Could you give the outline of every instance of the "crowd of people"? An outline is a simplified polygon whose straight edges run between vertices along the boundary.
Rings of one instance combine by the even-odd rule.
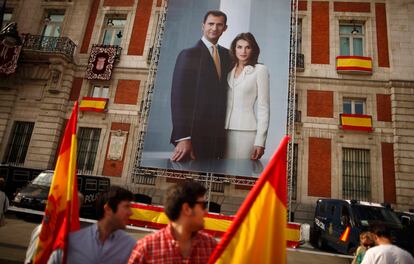
[[[413,264],[414,260],[413,256],[408,252],[404,250],[399,247],[392,244],[392,236],[389,228],[384,225],[375,225],[371,231],[365,231],[360,234],[360,245],[357,249],[352,264],[385,264],[392,263],[409,264]]]
[[[199,183],[194,181],[184,181],[170,187],[167,191],[165,202],[165,213],[171,222],[166,227],[137,241],[124,231],[132,214],[131,205],[133,194],[122,187],[112,186],[109,191],[100,195],[97,200],[97,206],[98,222],[69,234],[67,248],[66,263],[179,263],[207,263],[209,258],[217,243],[213,237],[201,231],[204,227],[204,216],[207,212],[207,202],[205,198],[206,188]],[[35,228],[27,251],[25,263],[28,264],[33,262],[41,224]],[[63,263],[63,251],[55,250],[51,255],[48,261],[49,264],[58,264]]]
[[[97,205],[99,220],[94,224],[69,234],[66,259],[68,263],[128,263],[132,264],[143,263],[207,263],[217,243],[216,239],[201,230],[204,228],[204,217],[207,212],[207,202],[205,198],[206,190],[203,185],[195,181],[184,181],[171,186],[166,193],[164,205],[165,214],[169,218],[170,222],[166,227],[141,239],[136,241],[124,230],[132,213],[131,209],[132,193],[126,189],[116,186],[112,186],[109,191],[100,195],[97,201]],[[392,244],[391,231],[384,226],[378,225],[371,230],[360,234],[360,245],[356,252],[353,264],[386,264],[391,263],[414,264],[414,258],[406,251]],[[40,228],[40,224],[34,231],[28,249],[25,264],[32,263]],[[63,254],[60,249],[51,254],[48,263],[59,264],[63,262]]]

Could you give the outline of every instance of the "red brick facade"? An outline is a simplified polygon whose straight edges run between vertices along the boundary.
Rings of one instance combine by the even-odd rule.
[[[151,0],[139,0],[134,20],[132,34],[130,39],[130,43],[128,49],[128,55],[143,55],[146,38],[149,22],[151,14],[152,5],[153,1]]]
[[[376,95],[377,103],[377,120],[380,121],[392,122],[391,101],[391,96],[386,94],[378,94]]]
[[[386,10],[385,3],[376,3],[375,6],[376,26],[377,38],[378,60],[378,66],[381,67],[389,67],[389,59],[388,42],[387,27],[387,23]]]
[[[104,0],[103,6],[115,6],[124,7],[133,6],[134,2],[134,0]]]
[[[366,3],[350,2],[334,2],[334,11],[337,12],[370,12],[370,3]]]
[[[92,35],[99,6],[100,2],[100,0],[93,0],[89,16],[88,21],[84,35],[84,36],[81,48],[80,49],[80,53],[87,53],[89,48],[90,42]]]
[[[298,1],[298,10],[301,11],[306,11],[307,9],[307,1]]]
[[[395,179],[394,156],[393,143],[389,143],[381,142],[382,161],[383,183],[384,198],[384,202],[389,203],[396,203],[396,190]]]
[[[333,92],[331,91],[326,91],[308,90],[307,93],[307,116],[312,117],[318,117],[333,118]]]
[[[323,197],[331,197],[331,139],[309,137],[309,150],[308,173],[308,196]]]
[[[312,3],[311,36],[311,64],[329,64],[329,9],[329,2],[312,1]]]
[[[72,86],[71,91],[69,96],[69,100],[71,101],[75,101],[79,99],[79,97],[83,82],[83,78],[81,78],[75,77],[72,83]]]
[[[107,158],[109,149],[110,143],[111,138],[109,139],[106,151],[105,159],[102,174],[105,176],[110,176],[121,177],[123,169],[124,161],[126,153],[125,154],[127,144],[128,142],[128,133],[127,135],[123,153],[122,160],[111,160]],[[120,123],[112,123],[111,128],[112,131],[116,131],[119,130],[124,131],[129,133],[130,128],[130,124]]]
[[[140,81],[138,80],[119,80],[115,95],[114,102],[114,103],[119,104],[128,104],[135,105],[137,104],[138,96]]]

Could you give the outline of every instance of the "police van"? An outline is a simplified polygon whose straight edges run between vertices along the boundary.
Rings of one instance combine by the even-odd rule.
[[[319,249],[330,248],[344,254],[350,254],[354,253],[359,244],[359,236],[361,232],[366,231],[378,224],[384,225],[390,229],[393,237],[394,243],[401,247],[406,248],[409,243],[403,233],[403,227],[397,215],[393,212],[391,208],[380,204],[353,200],[327,199],[318,199],[316,206],[311,240]]]
[[[13,200],[13,204],[18,207],[44,211],[47,201],[53,175],[53,170],[47,170],[42,172],[22,189],[18,191]],[[81,216],[94,218],[95,214],[95,202],[99,193],[109,190],[110,184],[109,178],[97,176],[83,175],[77,175],[78,189],[84,196],[84,200],[80,212]]]

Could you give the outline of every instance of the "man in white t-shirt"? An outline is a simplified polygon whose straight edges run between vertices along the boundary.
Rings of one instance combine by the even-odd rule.
[[[378,226],[373,229],[374,237],[377,246],[370,248],[366,253],[363,259],[362,264],[386,264],[390,263],[394,264],[414,264],[414,259],[411,254],[404,250],[396,246],[391,244],[391,237],[390,230],[383,226]]]

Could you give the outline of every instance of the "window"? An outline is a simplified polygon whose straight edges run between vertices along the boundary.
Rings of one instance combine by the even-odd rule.
[[[361,114],[359,115],[365,114],[365,100],[363,99],[356,99],[344,98],[343,101],[343,113],[346,114]]]
[[[42,36],[51,37],[59,37],[61,34],[62,25],[64,18],[64,10],[48,10],[44,19],[44,25],[42,33]]]
[[[77,159],[78,169],[82,172],[88,173],[92,173],[94,166],[97,152],[100,136],[101,129],[97,128],[90,128],[80,127],[78,133],[78,154]]]
[[[96,191],[97,189],[97,180],[93,179],[86,179],[85,187],[85,191]]]
[[[7,151],[5,156],[4,163],[15,164],[22,164],[24,163],[30,141],[34,126],[34,122],[25,122],[15,121],[10,138]]]
[[[6,9],[3,15],[3,22],[1,26],[1,30],[2,29],[9,23],[12,22],[12,17],[13,15],[11,10],[8,10]]]
[[[109,189],[109,182],[108,180],[100,179],[98,185],[99,185],[98,187],[98,191],[103,192],[108,191]]]
[[[120,46],[124,32],[124,29],[126,21],[125,17],[112,17],[112,16],[106,18],[104,24],[102,43],[102,44],[107,45],[115,45]]]
[[[370,151],[365,149],[343,148],[342,154],[343,154],[343,170],[342,174],[343,178],[343,199],[353,199],[366,201],[370,201],[371,197],[371,193],[370,186],[371,188],[370,173]]]
[[[363,49],[364,51],[364,29],[363,25],[359,24],[342,24],[339,26],[340,44],[340,56],[363,56],[364,54]]]
[[[302,52],[302,20],[300,17],[297,22],[297,32],[296,49],[298,54],[301,54]]]
[[[97,85],[93,85],[92,92],[91,91],[91,96],[97,98],[109,98],[109,86]]]

